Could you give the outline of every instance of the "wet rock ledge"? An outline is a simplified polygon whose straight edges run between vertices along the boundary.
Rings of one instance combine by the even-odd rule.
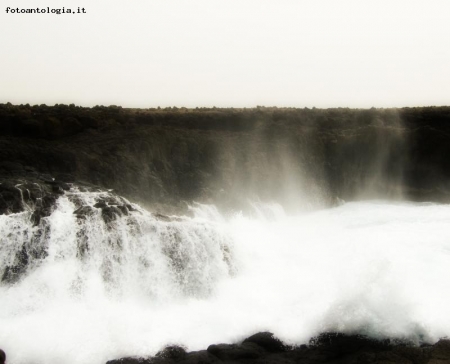
[[[206,350],[187,352],[180,346],[168,346],[153,357],[144,358],[130,357],[109,361],[105,364],[209,364],[232,363],[263,364],[279,363],[287,364],[291,363],[312,364],[318,363],[361,364],[377,363],[428,364],[439,364],[450,363],[450,340],[442,339],[433,345],[424,344],[418,346],[408,342],[395,340],[386,340],[380,341],[357,335],[347,335],[335,333],[324,333],[310,340],[309,345],[304,345],[293,347],[286,345],[269,332],[262,332],[254,335],[237,344],[222,344],[210,345]]]

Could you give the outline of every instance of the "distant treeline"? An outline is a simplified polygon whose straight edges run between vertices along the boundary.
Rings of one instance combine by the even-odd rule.
[[[338,108],[327,109],[307,108],[283,108],[258,106],[254,108],[188,108],[182,107],[150,108],[146,109],[124,108],[116,105],[87,107],[59,104],[53,106],[41,105],[14,105],[9,103],[0,105],[0,133],[4,135],[22,136],[40,138],[55,139],[76,134],[86,129],[104,130],[123,125],[141,124],[165,126],[169,125],[179,127],[196,129],[241,131],[253,129],[260,122],[286,125],[299,123],[304,126],[322,127],[328,129],[340,128],[344,126],[367,125],[373,123],[383,122],[396,123],[401,122],[408,126],[431,122],[440,128],[450,131],[450,107],[420,107],[414,108],[360,109]]]

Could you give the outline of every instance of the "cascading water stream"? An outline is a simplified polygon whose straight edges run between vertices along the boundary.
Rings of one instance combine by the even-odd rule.
[[[0,287],[0,341],[13,364],[38,363],[99,364],[116,357],[154,354],[166,344],[181,344],[192,350],[201,349],[212,343],[237,341],[257,331],[270,330],[288,343],[304,343],[311,337],[325,331],[368,334],[373,337],[398,337],[433,342],[450,332],[450,287],[447,278],[450,273],[450,206],[444,205],[381,202],[377,201],[347,203],[337,207],[288,217],[278,205],[253,203],[254,213],[251,217],[240,214],[224,217],[211,205],[195,205],[191,207],[192,217],[170,217],[152,214],[120,197],[107,192],[82,192],[73,188],[58,198],[52,214],[33,224],[33,206],[23,212],[0,216],[0,271],[3,281]]]

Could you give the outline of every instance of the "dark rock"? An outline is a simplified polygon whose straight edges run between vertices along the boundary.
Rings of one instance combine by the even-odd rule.
[[[9,265],[5,266],[1,273],[1,281],[9,284],[13,284],[19,280],[31,266],[37,265],[47,256],[46,237],[49,233],[49,227],[45,219],[53,213],[58,199],[63,192],[59,190],[55,191],[53,185],[43,181],[33,176],[26,178],[8,177],[0,176],[0,214],[9,214],[22,212],[26,212],[34,228],[31,230],[24,229],[23,238],[23,242],[17,242],[16,252],[13,261]]]
[[[50,209],[53,208],[56,201],[58,197],[52,194],[46,194],[41,200],[42,208],[46,209]]]
[[[412,362],[409,358],[405,358],[392,351],[384,351],[382,352],[376,353],[374,357],[370,357],[373,361],[369,361],[369,363],[386,363],[405,364],[412,364],[418,361],[413,360]],[[366,361],[369,357],[370,356],[365,356]]]
[[[15,213],[23,211],[24,206],[23,205],[22,196],[21,192],[13,183],[9,182],[4,182],[0,184],[0,214],[4,214]]]
[[[52,187],[52,191],[57,194],[61,195],[64,194],[64,191],[60,185],[53,185]]]
[[[398,345],[400,346],[393,346],[392,352],[399,357],[404,358],[412,363],[427,363],[430,357],[430,350],[425,347],[407,346]],[[447,357],[450,358],[450,355]]]
[[[256,359],[261,357],[267,353],[261,346],[251,342],[247,342],[240,345],[234,344],[224,344],[210,345],[207,349],[207,351],[222,360],[231,360],[252,359]]]
[[[134,209],[133,206],[129,204],[125,204],[125,205],[129,212],[130,211],[136,211],[135,207]]]
[[[122,216],[122,213],[120,209],[116,206],[107,206],[102,208],[102,217],[105,223],[108,224],[113,221],[115,221],[118,217]]]
[[[45,183],[50,184],[48,185],[52,186],[52,190],[55,192],[59,192],[60,191],[62,192],[70,190],[70,185],[66,183],[59,181],[53,180],[45,180]]]
[[[170,217],[169,216],[158,213],[152,215],[158,220],[168,222],[172,221]]]
[[[74,213],[77,217],[78,218],[85,219],[87,216],[91,216],[95,214],[95,211],[93,207],[89,206],[82,206],[74,211]]]
[[[50,184],[54,182],[54,178],[51,176],[47,174],[41,174],[39,177],[40,180],[47,183],[51,183]]]
[[[442,339],[432,347],[431,352],[431,358],[435,361],[447,361],[447,363],[450,363],[450,340],[448,339]]]
[[[366,346],[374,347],[378,347],[381,349],[385,349],[388,345],[387,343],[380,341],[371,340],[365,336],[353,335],[347,335],[339,333],[323,333],[315,338],[311,338],[310,345],[317,347],[326,348],[327,352],[333,353],[337,356],[356,352],[362,348]],[[403,345],[403,341],[401,344]]]
[[[183,364],[212,364],[218,362],[219,360],[217,357],[211,354],[207,351],[205,350],[201,350],[203,351],[199,351],[187,353],[186,357],[178,362],[178,363]]]
[[[69,191],[71,189],[71,185],[67,183],[61,182],[59,182],[59,187],[64,191]]]
[[[178,346],[172,345],[174,346],[168,346],[166,347],[161,351],[156,354],[155,357],[165,359],[171,359],[177,361],[184,359],[185,359],[187,354],[185,348]]]
[[[3,161],[1,162],[0,163],[0,170],[11,172],[15,173],[20,172],[24,169],[21,163],[8,161]]]
[[[123,215],[128,216],[129,214],[129,213],[128,209],[126,205],[118,205],[117,208],[121,211]]]
[[[13,266],[7,266],[5,270],[1,279],[2,282],[10,283],[11,284],[17,282],[22,274],[26,271],[28,265],[29,259],[28,253],[26,249],[25,245],[23,245],[21,251],[16,254],[16,258]]]
[[[4,364],[6,360],[6,354],[1,348],[0,350],[0,364]]]
[[[288,350],[288,347],[273,335],[273,333],[267,332],[262,332],[251,336],[243,341],[243,344],[248,343],[253,343],[258,345],[266,350],[270,352],[282,352]]]
[[[153,363],[148,359],[142,358],[135,357],[137,358],[129,357],[127,358],[123,358],[109,361],[105,364],[149,364]]]
[[[318,364],[322,363],[339,364],[444,364],[450,362],[450,340],[442,340],[434,345],[419,347],[401,340],[375,340],[359,335],[347,335],[335,333],[324,333],[310,340],[310,346],[303,345],[285,350],[269,351],[253,342],[246,342],[242,344],[222,344],[210,345],[206,351],[201,351],[186,353],[178,347],[172,347],[167,351],[165,349],[152,358],[125,358],[110,362],[106,364],[117,364],[121,363],[132,364],[142,363],[147,364],[171,364],[175,363],[192,364],[228,363],[267,364]],[[274,337],[269,333],[259,333],[250,337],[271,348],[273,344],[267,344]],[[283,344],[284,348],[288,347]]]
[[[218,358],[213,355],[208,353],[206,350],[194,352],[186,353],[183,348],[176,346],[171,346],[164,349],[153,357],[149,358],[135,357],[128,357],[109,361],[105,364],[171,364],[175,363],[190,364],[211,364],[219,362]]]
[[[49,228],[47,225],[43,225],[34,230],[33,235],[29,236],[25,235],[25,240],[17,248],[13,262],[5,267],[1,280],[6,283],[13,284],[20,280],[31,264],[33,264],[46,258],[48,254],[46,248],[45,244],[42,244],[41,237],[49,233]]]
[[[102,200],[100,201],[99,201],[95,204],[94,205],[95,208],[104,208],[108,206],[106,202],[107,201]]]
[[[31,219],[35,226],[39,224],[42,218],[48,217],[53,212],[57,198],[60,193],[53,193],[54,194],[45,195],[44,197],[36,199],[33,213]]]
[[[55,176],[58,181],[60,181],[61,187],[65,190],[70,190],[71,186],[70,184],[75,182],[76,180],[77,179],[73,176],[69,174],[65,173],[56,173]]]

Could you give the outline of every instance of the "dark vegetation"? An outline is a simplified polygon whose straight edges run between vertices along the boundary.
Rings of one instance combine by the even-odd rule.
[[[374,197],[446,202],[450,201],[450,107],[435,107],[392,109],[305,109],[283,108],[224,109],[208,108],[125,109],[117,106],[85,108],[72,105],[39,106],[0,104],[0,175],[3,182],[11,178],[55,178],[55,182],[80,182],[113,189],[118,193],[152,208],[168,212],[181,208],[191,201],[212,202],[223,207],[243,208],[248,198],[279,201],[289,209],[301,205],[316,206],[333,204],[338,198],[348,200]]]

